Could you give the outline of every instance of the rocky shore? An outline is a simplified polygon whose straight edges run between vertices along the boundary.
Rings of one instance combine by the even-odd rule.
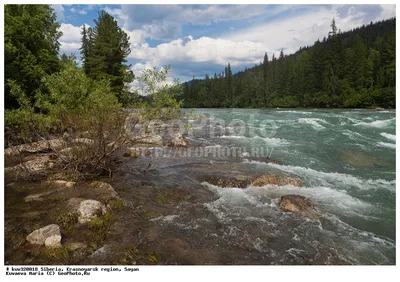
[[[154,228],[152,220],[162,215],[169,209],[180,203],[197,200],[182,187],[164,190],[150,182],[138,181],[129,184],[138,194],[144,196],[137,201],[127,200],[110,183],[119,183],[114,179],[104,177],[90,181],[74,181],[73,177],[61,171],[53,171],[52,167],[58,158],[66,157],[73,148],[65,146],[63,139],[55,139],[16,146],[5,150],[6,162],[6,211],[5,216],[6,264],[85,264],[89,263],[103,264],[166,264],[183,263],[178,259],[180,255],[188,256],[188,242],[178,238],[168,243],[177,257],[175,261],[171,261],[158,252],[151,249],[151,242],[162,236]],[[302,180],[293,175],[281,175],[276,173],[243,175],[221,176],[210,171],[209,175],[197,181],[228,189],[234,188],[294,186],[301,190]],[[121,156],[123,163],[128,161],[148,163],[143,172],[151,169],[151,148],[194,146],[185,137],[178,133],[161,136],[153,133],[138,134],[133,141],[134,146],[126,147]],[[300,195],[290,194],[281,197],[279,208],[282,212],[291,214],[295,217],[317,220],[322,217],[321,213],[314,209],[310,200]],[[127,230],[143,233],[146,238],[130,242],[116,245],[109,242],[109,238],[121,233],[128,232]],[[127,222],[125,218],[133,210],[137,218],[136,227],[129,226],[134,222]],[[92,142],[86,138],[78,138],[73,141],[74,146]],[[165,129],[168,125],[158,124],[152,126],[158,129]],[[214,197],[209,191],[204,190],[205,197]],[[116,247],[120,251],[120,256],[112,255]],[[266,160],[276,164],[278,160]],[[149,224],[153,227],[147,231]]]

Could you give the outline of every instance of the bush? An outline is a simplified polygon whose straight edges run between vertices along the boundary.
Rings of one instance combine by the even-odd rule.
[[[71,63],[65,63],[61,71],[45,77],[42,82],[42,89],[46,89],[46,92],[36,92],[34,106],[26,97],[25,93],[13,82],[9,83],[14,94],[18,99],[21,108],[11,111],[6,111],[6,139],[10,139],[9,144],[32,142],[36,139],[46,139],[62,136],[64,146],[60,148],[51,148],[57,157],[53,169],[61,170],[73,175],[75,179],[96,176],[100,174],[111,174],[123,149],[131,142],[133,136],[130,136],[137,122],[145,122],[151,120],[166,120],[179,118],[183,115],[176,98],[181,92],[181,86],[177,80],[172,87],[165,82],[169,68],[146,70],[140,80],[145,92],[150,98],[150,102],[141,105],[143,109],[139,111],[140,119],[123,109],[116,96],[111,90],[109,82],[104,80],[95,81],[87,77],[82,69]],[[136,117],[136,122],[132,122],[132,116]]]
[[[124,126],[126,115],[122,110],[117,98],[111,91],[110,84],[106,81],[92,81],[84,75],[83,71],[72,65],[64,69],[59,73],[46,78],[45,82],[48,86],[50,93],[47,97],[43,96],[41,102],[49,112],[49,115],[54,117],[59,123],[59,128],[69,131],[67,141],[68,146],[72,147],[69,154],[60,158],[62,168],[74,173],[78,176],[85,176],[110,173],[112,165],[115,163],[117,151],[128,143],[129,139],[124,130]],[[72,137],[78,137],[81,132],[85,132],[85,139],[78,139]]]

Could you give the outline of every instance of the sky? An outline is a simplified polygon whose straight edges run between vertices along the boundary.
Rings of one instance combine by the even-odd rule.
[[[79,50],[81,37],[80,32],[83,25],[94,26],[94,21],[98,16],[98,11],[104,10],[116,18],[120,27],[130,36],[131,52],[127,59],[135,75],[139,77],[144,69],[156,66],[171,65],[171,71],[168,77],[168,82],[172,82],[174,78],[178,78],[183,82],[195,78],[203,79],[206,74],[212,75],[223,71],[225,66],[230,63],[232,70],[236,72],[260,63],[266,51],[270,59],[273,54],[278,55],[281,49],[286,54],[294,53],[301,47],[312,45],[318,39],[322,40],[328,34],[333,17],[340,31],[347,31],[364,24],[394,17],[396,13],[395,5],[243,5],[105,5],[69,5],[54,4],[53,7],[56,11],[63,35],[60,39],[61,46],[60,53],[74,53],[80,58]]]

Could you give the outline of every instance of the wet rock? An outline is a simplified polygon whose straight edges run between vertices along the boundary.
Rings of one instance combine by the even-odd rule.
[[[98,198],[103,201],[107,201],[114,198],[118,198],[118,194],[117,193],[111,185],[107,183],[99,181],[94,181],[89,185],[89,189],[91,189],[96,194],[96,198]]]
[[[239,175],[235,177],[236,180],[241,181],[247,181],[248,179],[248,177],[247,176]]]
[[[68,181],[60,180],[56,180],[54,181],[49,181],[45,182],[51,187],[48,191],[36,194],[30,195],[29,195],[24,198],[25,202],[38,201],[42,201],[47,196],[52,194],[63,190],[69,188],[71,188],[77,183]]]
[[[46,151],[59,149],[65,146],[66,146],[66,142],[60,139],[54,139],[50,140],[41,140],[36,142],[14,146],[7,148],[3,151],[6,156],[13,156],[18,155],[22,153],[38,153]]]
[[[210,176],[206,177],[205,180],[203,180],[213,185],[224,188],[228,187],[245,188],[249,186],[251,182],[248,178],[244,179],[239,177],[239,179],[235,178],[226,178],[215,176]]]
[[[137,158],[141,156],[141,153],[133,149],[131,149],[125,153],[124,154],[123,156],[126,157]]]
[[[166,143],[167,146],[172,147],[186,147],[190,144],[188,140],[184,137],[183,137],[181,133],[177,133],[171,137]]]
[[[302,185],[301,181],[297,178],[289,176],[281,175],[264,175],[254,180],[251,184],[251,186],[255,186],[260,187],[266,185],[274,185],[281,186],[290,185],[298,187],[302,186]]]
[[[291,212],[295,214],[313,219],[317,219],[321,216],[315,211],[312,208],[310,201],[303,196],[292,194],[294,195],[286,195],[281,197],[280,203],[280,207],[283,211],[287,212]]]
[[[372,157],[359,152],[343,151],[340,153],[340,157],[342,161],[351,165],[358,168],[367,168],[377,166],[383,166],[388,165],[383,162],[381,162]]]
[[[78,211],[79,217],[78,216],[78,221],[83,224],[88,222],[95,218],[102,216],[106,213],[106,208],[103,204],[98,201],[94,200],[85,200],[80,203]]]
[[[267,157],[265,158],[261,158],[260,162],[261,161],[267,163],[275,164],[277,165],[281,165],[281,162],[278,161]]]
[[[162,146],[163,144],[163,139],[161,136],[149,133],[145,134],[144,134],[137,136],[134,139],[135,143],[150,144]]]
[[[48,246],[55,247],[61,246],[61,237],[60,228],[57,224],[52,224],[36,230],[29,234],[26,238],[31,244],[40,245],[44,245]]]
[[[44,155],[46,156],[38,156],[32,160],[27,161],[21,164],[14,166],[5,168],[5,174],[9,177],[26,177],[33,174],[43,172],[52,167],[55,164],[50,160],[49,156]]]

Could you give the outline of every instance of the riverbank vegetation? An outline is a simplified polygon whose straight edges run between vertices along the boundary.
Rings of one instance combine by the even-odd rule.
[[[182,93],[178,81],[171,87],[166,82],[169,66],[145,70],[142,76],[137,78],[148,99],[140,99],[136,90],[132,90],[130,84],[135,77],[126,59],[130,52],[129,36],[118,25],[116,20],[104,11],[100,11],[93,28],[84,26],[82,30],[81,63],[78,63],[76,56],[63,54],[59,56],[59,39],[61,35],[55,13],[49,5],[5,5],[5,146],[9,147],[20,144],[46,140],[57,140],[56,145],[52,142],[48,144],[58,161],[54,168],[81,174],[93,175],[109,172],[121,148],[125,148],[133,142],[132,129],[137,123],[130,108],[143,109],[139,115],[141,124],[154,119],[167,119],[178,118],[181,114],[180,105],[175,98]]]
[[[185,107],[201,107],[216,108],[220,107],[245,108],[284,107],[359,108],[383,107],[395,108],[396,68],[395,60],[396,20],[392,19],[374,23],[346,32],[341,32],[333,19],[328,37],[316,41],[314,45],[301,48],[295,54],[285,55],[282,49],[278,58],[273,55],[271,59],[266,52],[262,63],[234,74],[229,63],[223,72],[212,76],[207,74],[204,79],[194,79],[184,84],[184,93],[182,97]]]

